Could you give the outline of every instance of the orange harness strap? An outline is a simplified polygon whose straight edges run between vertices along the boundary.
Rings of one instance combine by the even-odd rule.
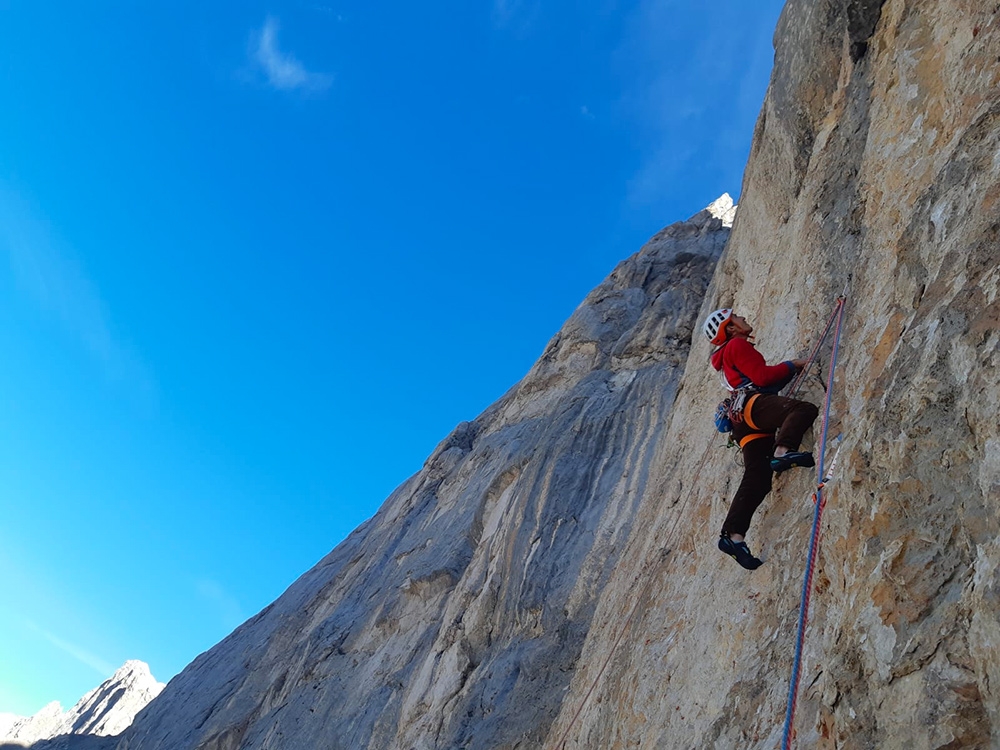
[[[756,393],[749,398],[743,409],[743,420],[751,429],[759,430],[762,429],[754,423],[751,418],[751,409],[753,404],[760,394]]]
[[[772,437],[772,433],[750,433],[739,440],[739,447],[742,449],[745,445],[754,440],[767,437]]]

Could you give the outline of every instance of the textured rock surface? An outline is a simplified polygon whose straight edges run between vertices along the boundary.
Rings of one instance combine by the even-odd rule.
[[[771,360],[808,351],[842,289],[849,292],[847,321],[834,388],[831,430],[843,435],[837,480],[830,486],[798,708],[797,748],[986,748],[1000,746],[1000,429],[997,423],[1000,302],[1000,3],[947,0],[790,0],[779,21],[771,86],[757,125],[738,218],[703,303],[703,289],[727,231],[706,216],[665,230],[587,298],[524,380],[477,420],[459,427],[383,509],[270,607],[184,670],[116,743],[116,750],[275,748],[773,748],[780,745],[815,481],[806,471],[781,475],[748,536],[767,564],[751,574],[717,552],[714,541],[741,471],[710,422],[720,389],[707,364],[708,346],[699,334],[689,352],[695,311],[733,304],[758,326],[760,350]],[[804,396],[820,401],[826,375],[810,377]]]
[[[165,685],[152,678],[148,665],[140,661],[128,661],[110,678],[86,695],[70,710],[63,712],[59,702],[52,702],[32,717],[19,717],[8,714],[0,715],[0,744],[29,746],[38,741],[69,734],[106,736],[119,734],[131,724],[136,714],[158,695]]]
[[[799,748],[984,748],[1000,746],[1000,527],[1000,437],[997,422],[1000,247],[1000,4],[937,0],[872,2],[790,1],[775,34],[777,54],[770,90],[758,123],[738,217],[703,312],[730,302],[757,323],[761,350],[772,359],[808,349],[845,284],[850,294],[830,429],[844,434],[836,483],[830,488],[796,724]],[[562,713],[550,736],[572,747],[775,747],[780,745],[811,514],[811,476],[783,474],[752,526],[749,541],[768,562],[752,575],[721,559],[713,543],[740,470],[726,459],[705,418],[718,398],[705,363],[707,344],[696,342],[672,419],[621,565],[606,587]],[[613,654],[622,615],[638,603],[637,616]],[[824,397],[820,378],[812,378],[811,399]],[[590,689],[594,691],[576,722],[572,720]]]

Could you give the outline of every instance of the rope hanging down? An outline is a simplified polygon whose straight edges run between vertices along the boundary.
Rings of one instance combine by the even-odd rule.
[[[814,357],[836,317],[836,327],[830,363],[824,410],[824,415],[817,471],[817,487],[813,497],[815,504],[811,536],[799,613],[795,653],[788,697],[782,743],[782,750],[789,750],[794,731],[793,726],[801,669],[801,660],[819,542],[822,515],[826,502],[822,489],[832,477],[839,448],[839,442],[828,472],[824,470],[831,400],[846,298],[846,293],[839,297],[827,328],[813,352]]]

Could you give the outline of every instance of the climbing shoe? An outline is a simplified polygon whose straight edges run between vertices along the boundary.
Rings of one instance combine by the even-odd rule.
[[[790,451],[782,456],[771,458],[770,462],[771,468],[774,473],[780,473],[794,467],[814,467],[815,463],[813,455],[809,452]]]
[[[727,536],[722,536],[718,543],[719,549],[725,553],[735,558],[738,563],[747,570],[754,570],[763,564],[761,560],[753,556],[745,542],[735,542]]]

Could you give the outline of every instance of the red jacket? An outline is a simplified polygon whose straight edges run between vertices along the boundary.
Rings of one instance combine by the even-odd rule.
[[[711,363],[715,370],[723,372],[728,383],[735,388],[751,384],[776,392],[794,377],[796,370],[792,361],[785,361],[775,365],[768,366],[763,357],[746,338],[737,337],[727,341],[711,355]]]

